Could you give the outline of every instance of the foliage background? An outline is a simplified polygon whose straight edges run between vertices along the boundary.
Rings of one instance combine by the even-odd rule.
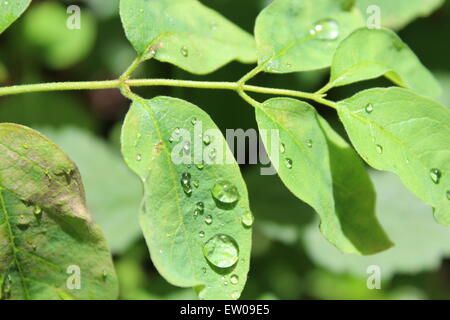
[[[251,206],[255,216],[253,250],[250,275],[242,299],[450,299],[450,231],[434,222],[429,208],[404,189],[397,178],[390,174],[372,172],[378,195],[377,215],[396,244],[395,249],[370,257],[355,257],[341,254],[320,236],[313,211],[289,193],[276,176],[260,176],[256,166],[242,166],[243,173],[249,187]],[[38,93],[0,99],[0,122],[14,122],[40,130],[61,147],[79,166],[85,183],[89,208],[106,235],[112,250],[121,286],[121,299],[179,299],[196,297],[192,290],[175,288],[159,276],[152,264],[138,227],[137,214],[141,197],[141,187],[137,178],[128,170],[120,156],[118,139],[121,123],[130,103],[116,89],[70,93]],[[34,0],[30,10],[0,37],[0,85],[40,82],[116,79],[134,58],[135,53],[125,37],[118,14],[118,0],[40,1]],[[443,103],[450,107],[450,41],[450,2],[446,3],[429,17],[416,20],[400,31],[400,36],[438,77],[444,88]],[[161,95],[183,98],[201,107],[210,114],[220,128],[256,128],[253,111],[233,92],[160,87],[138,89],[139,94],[148,98]],[[237,80],[251,67],[234,62],[208,76],[193,76],[168,64],[151,61],[138,70],[135,77],[216,80]],[[256,16],[268,1],[207,0],[202,2],[215,9],[246,30],[252,32]],[[317,89],[327,82],[327,70],[299,74],[277,75],[261,75],[256,80],[260,85],[309,91]],[[76,35],[65,27],[66,8],[70,3],[82,6],[82,30]],[[377,80],[332,90],[332,99],[337,101],[371,85],[388,86],[388,81]],[[382,290],[368,290],[366,286],[366,268],[373,264],[381,265],[383,277]],[[333,112],[319,106],[319,111],[344,135],[342,128]]]

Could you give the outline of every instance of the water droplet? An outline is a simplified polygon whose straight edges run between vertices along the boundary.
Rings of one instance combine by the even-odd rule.
[[[33,212],[36,216],[38,216],[42,214],[42,210],[39,206],[35,206]]]
[[[205,234],[203,231],[200,231],[199,233],[199,237],[202,238],[204,238]]]
[[[236,275],[232,275],[230,278],[230,282],[234,285],[238,284],[239,282],[239,277]]]
[[[233,292],[231,295],[231,298],[235,300],[236,300],[240,297],[240,293],[236,291],[237,292]]]
[[[203,214],[204,210],[204,203],[202,202],[198,202],[196,205],[196,210],[198,210],[200,214]]]
[[[202,267],[202,272],[204,273],[208,272],[207,271],[206,267]]]
[[[197,118],[193,117],[195,118],[192,118],[191,123],[193,125],[195,125],[197,122]]]
[[[321,40],[334,40],[338,38],[339,36],[339,26],[338,22],[332,19],[325,19],[317,22],[315,24],[311,30],[310,29],[310,34],[315,38]]]
[[[441,170],[434,168],[430,170],[430,175],[432,180],[435,184],[439,184],[440,180],[442,176]]]
[[[193,179],[192,184],[195,188],[199,188],[200,185],[199,180],[194,180]]]
[[[310,139],[309,138],[306,142],[306,144],[308,148],[312,148],[313,144],[313,141]]]
[[[217,150],[214,148],[210,150],[209,155],[210,159],[213,160],[216,158],[217,154]]]
[[[288,169],[292,169],[293,163],[293,161],[291,159],[287,158],[285,160],[285,164]]]
[[[208,225],[212,224],[213,220],[213,217],[210,215],[209,215],[205,217],[205,223]]]
[[[383,147],[380,145],[376,145],[376,149],[377,153],[382,154],[383,152]]]
[[[183,173],[182,176],[181,180],[181,184],[185,193],[188,195],[189,195],[192,193],[191,180],[191,174],[189,173]]]
[[[280,146],[280,151],[283,155],[284,154],[286,150],[285,145],[286,144],[281,143]]]
[[[450,200],[450,191],[449,189],[446,193],[447,199]]]
[[[239,200],[240,196],[238,190],[235,185],[234,185],[230,182],[226,180],[221,180],[216,182],[211,191],[213,197],[220,202],[225,203],[233,203]]]
[[[196,166],[199,170],[203,170],[205,166],[203,163],[199,163],[201,164],[196,164]]]
[[[139,154],[136,156],[136,160],[139,161],[143,160],[142,159],[142,155],[140,154]]]
[[[189,51],[187,47],[185,46],[183,46],[180,51],[181,53],[184,57],[188,57],[189,53]]]
[[[370,103],[365,107],[365,111],[370,114],[371,113],[373,112],[373,108],[374,109],[372,104]]]
[[[251,227],[253,225],[254,219],[254,218],[251,212],[249,211],[247,211],[242,217],[242,224],[246,227]]]
[[[183,150],[185,154],[185,155],[189,155],[190,154],[191,146],[190,142],[188,141],[186,141],[183,146]]]
[[[211,142],[211,137],[209,135],[205,135],[203,138],[203,142],[205,145],[209,145]]]
[[[102,278],[104,282],[107,278],[108,274],[106,270],[103,270],[102,274]]]
[[[239,257],[239,251],[238,246],[234,239],[227,235],[223,234],[217,234],[208,240],[203,247],[203,251],[204,255],[209,262],[215,266],[221,268],[228,268],[234,265],[238,261]]]
[[[226,286],[228,285],[228,281],[225,280],[224,283],[225,287]]]

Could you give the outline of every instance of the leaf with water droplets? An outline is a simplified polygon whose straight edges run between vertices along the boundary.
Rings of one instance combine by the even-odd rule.
[[[234,60],[238,60],[244,63],[251,63],[256,61],[256,52],[254,40],[252,36],[235,25],[217,12],[205,6],[197,0],[120,0],[120,14],[126,35],[140,56],[144,59],[154,57],[158,60],[171,63],[192,73],[201,74],[209,73]]]
[[[278,0],[273,2],[261,12],[256,21],[255,34],[257,42],[258,64],[264,71],[274,73],[284,73],[320,69],[330,66],[333,54],[339,43],[354,30],[364,24],[359,10],[348,8],[348,0]]]
[[[185,287],[194,287],[202,299],[231,299],[239,296],[234,292],[240,292],[245,284],[249,267],[251,239],[251,228],[242,225],[242,217],[250,212],[246,187],[236,163],[220,131],[208,115],[197,107],[185,101],[167,97],[159,97],[149,100],[136,98],[126,118],[122,132],[122,152],[128,165],[143,181],[145,192],[140,222],[153,262],[161,275],[174,285]],[[203,166],[179,162],[176,156],[186,141],[189,141],[192,152],[189,159]],[[232,273],[238,275],[240,280],[237,285],[225,287],[221,277]],[[175,127],[182,138],[177,142],[169,142]],[[210,145],[204,145],[203,140],[204,133],[212,136]],[[209,161],[211,149],[215,149],[215,162]],[[137,153],[142,154],[142,160],[137,162],[135,157]],[[141,139],[136,141],[137,133],[141,133]],[[198,181],[198,188],[194,186],[194,181]],[[192,123],[193,116],[197,120]]]
[[[7,28],[27,9],[31,2],[31,0],[0,0],[0,34]]]
[[[339,103],[339,116],[344,124],[353,144],[361,156],[374,168],[393,172],[399,175],[405,185],[417,196],[435,209],[434,215],[439,223],[450,226],[450,205],[446,193],[450,185],[450,110],[436,102],[403,88],[378,88],[361,92],[350,98]],[[369,113],[365,112],[364,107],[369,103],[373,105],[373,112]],[[378,146],[382,148],[380,154]]]
[[[69,296],[73,299],[116,299],[118,294],[118,286],[110,254],[102,234],[86,208],[84,191],[79,172],[74,163],[55,145],[36,131],[19,125],[5,123],[0,125],[0,277],[5,276],[8,281],[9,292],[2,292],[2,298],[11,299],[59,299]],[[70,278],[81,286],[79,290],[67,285]],[[101,276],[105,270],[109,276],[105,279]],[[70,270],[80,271],[74,275]],[[27,149],[22,148],[24,144],[29,145]]]
[[[387,29],[372,29],[362,28],[353,33],[339,45],[334,56],[331,71],[330,86],[341,86],[369,79],[372,79],[384,75],[396,84],[429,96],[437,96],[441,93],[440,85],[431,73],[425,68],[411,49],[393,32]]]
[[[268,139],[267,135],[262,134],[262,138],[273,164],[276,168],[281,179],[290,191],[299,198],[313,207],[321,217],[321,230],[324,237],[342,251],[347,253],[364,254],[372,254],[389,248],[391,244],[377,221],[374,211],[375,196],[371,182],[363,165],[357,155],[352,149],[317,113],[313,107],[306,103],[297,100],[286,98],[275,98],[267,101],[256,111],[259,130],[280,130],[280,139],[285,146],[285,153],[280,155],[277,151],[280,142]],[[285,156],[291,161],[285,166]],[[308,146],[312,141],[312,147]]]

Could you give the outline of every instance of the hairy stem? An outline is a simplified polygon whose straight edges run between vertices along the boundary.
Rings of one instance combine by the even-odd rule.
[[[254,100],[248,96],[245,92],[250,92],[274,95],[288,96],[312,100],[330,107],[337,109],[337,104],[331,101],[324,99],[324,95],[293,90],[272,88],[243,84],[239,82],[196,81],[187,80],[165,79],[119,79],[117,80],[96,81],[74,82],[58,82],[39,84],[18,85],[7,87],[0,87],[0,96],[14,95],[18,94],[27,93],[53,91],[88,90],[115,89],[120,89],[132,87],[163,86],[209,89],[229,90],[238,92],[243,99],[249,102],[248,98],[252,99],[252,104],[254,107]]]

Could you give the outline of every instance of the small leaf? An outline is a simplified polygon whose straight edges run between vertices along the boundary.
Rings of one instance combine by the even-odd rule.
[[[125,160],[129,166],[143,181],[145,192],[140,222],[149,248],[152,260],[161,275],[172,284],[183,287],[194,287],[202,299],[237,299],[247,279],[251,242],[251,229],[242,222],[250,213],[246,187],[236,163],[221,133],[207,114],[195,106],[182,100],[166,97],[158,97],[151,100],[135,99],[126,118],[122,132],[122,150]],[[237,283],[231,283],[233,274],[239,279]],[[221,154],[228,160],[222,165],[219,161],[224,159]]]
[[[339,103],[339,116],[344,124],[353,144],[362,157],[375,169],[390,171],[396,173],[410,190],[426,203],[434,207],[436,220],[444,225],[450,225],[450,200],[449,196],[450,182],[450,110],[438,103],[402,88],[376,88],[359,93],[352,97]]]
[[[333,54],[339,43],[344,39],[354,30],[363,25],[363,21],[358,10],[349,8],[352,4],[347,0],[276,0],[260,13],[256,22],[255,32],[258,54],[258,64],[264,71],[274,73],[284,73],[320,69],[330,66]]]
[[[94,223],[85,205],[84,192],[79,172],[75,165],[58,147],[34,130],[19,125],[2,123],[0,128],[0,284],[2,288],[0,296],[5,299],[116,299],[118,294],[117,280],[109,251],[100,230]]]
[[[377,6],[381,15],[381,22],[383,27],[395,29],[401,29],[417,18],[421,17],[425,17],[431,14],[435,10],[439,8],[444,2],[444,0],[357,0],[357,6],[369,19],[374,13],[370,6]]]
[[[239,28],[215,11],[205,6],[196,0],[121,0],[120,7],[120,14],[127,37],[142,58],[149,58],[153,56],[160,61],[171,63],[190,72],[198,74],[205,74],[213,71],[233,60],[238,60],[245,63],[251,63],[256,60],[254,40],[252,36]]]
[[[31,2],[31,0],[0,0],[0,34],[7,28],[27,9]]]
[[[356,31],[352,34],[340,44],[334,56],[331,71],[330,86],[340,86],[364,80],[375,78],[384,75],[395,83],[401,86],[407,87],[417,92],[431,96],[438,96],[440,93],[440,85],[430,72],[424,67],[416,56],[408,46],[392,31],[385,29],[370,29],[364,28]]]
[[[285,98],[277,98],[266,101],[261,108],[257,109],[257,119],[259,128],[267,130],[280,130],[280,142],[275,143],[268,139],[268,134],[261,134],[263,140],[270,157],[282,180],[292,193],[313,207],[321,217],[321,230],[326,239],[345,253],[370,254],[388,249],[391,245],[376,219],[374,211],[375,196],[371,182],[364,167],[354,151],[347,144],[317,113],[313,107],[301,101]]]

